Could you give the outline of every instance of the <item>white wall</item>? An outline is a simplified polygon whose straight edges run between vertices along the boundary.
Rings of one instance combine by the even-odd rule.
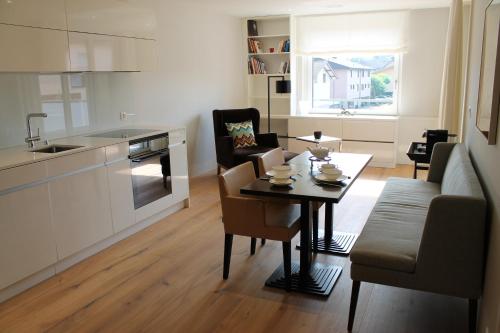
[[[399,108],[400,118],[399,122],[398,163],[411,163],[406,154],[409,144],[413,141],[425,141],[421,136],[425,129],[438,129],[438,117],[445,48],[449,8],[438,8],[434,9],[410,10],[409,22],[408,50],[402,57],[400,81],[400,99]]]
[[[398,163],[411,163],[406,154],[409,144],[414,141],[425,141],[421,136],[425,129],[439,129],[438,121],[440,98],[448,22],[449,8],[412,10],[410,15],[408,52],[403,56],[400,81],[400,101],[399,110],[400,114],[399,127]],[[463,13],[464,17],[463,36],[464,40],[463,47],[463,67],[465,72],[466,63],[467,43],[469,26],[470,4],[465,4]]]
[[[155,4],[158,17],[158,33],[159,67],[157,71],[148,73],[89,73],[83,74],[88,82],[89,90],[89,109],[91,124],[87,129],[67,129],[57,133],[43,133],[43,121],[35,120],[35,125],[42,127],[42,136],[52,138],[78,134],[132,124],[150,124],[187,127],[189,163],[192,176],[216,168],[212,118],[212,110],[216,108],[229,108],[245,106],[246,102],[244,82],[245,78],[241,73],[241,67],[244,62],[244,54],[241,46],[242,42],[241,19],[214,12],[210,8],[183,4],[172,4],[166,1],[156,0]],[[0,148],[24,144],[26,133],[24,117],[30,112],[40,112],[38,74],[10,74],[0,73]],[[137,117],[130,118],[127,122],[120,122],[119,112],[136,113]]]
[[[478,0],[472,2],[472,19],[469,61],[468,82],[466,106],[470,108],[471,112],[466,114],[467,118],[466,143],[473,161],[478,172],[489,201],[489,239],[485,281],[483,296],[480,306],[480,323],[478,332],[487,333],[500,332],[500,203],[500,175],[498,166],[500,161],[500,131],[497,135],[497,145],[487,145],[486,139],[475,126],[475,119],[477,108],[480,70],[481,62],[482,36],[485,8],[491,0]]]
[[[242,74],[241,67],[245,60],[241,45],[242,41],[241,19],[211,12],[205,8],[201,10],[193,5],[173,4],[162,1],[157,1],[159,56],[159,68],[158,72],[128,74],[131,86],[124,87],[117,96],[129,101],[135,113],[139,113],[138,122],[164,123],[170,125],[187,126],[190,169],[195,174],[216,168],[213,133],[212,110],[217,108],[246,107],[245,78]]]

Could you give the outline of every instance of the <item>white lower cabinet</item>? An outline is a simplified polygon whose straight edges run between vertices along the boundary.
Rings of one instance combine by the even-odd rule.
[[[115,233],[123,230],[131,226],[136,223],[133,196],[131,176],[130,162],[128,159],[110,164],[107,168],[107,173],[109,184],[111,209],[113,222],[113,228]]]
[[[12,284],[32,274],[53,264],[57,261],[56,245],[54,239],[51,219],[48,184],[44,184],[0,195],[0,211],[2,215],[0,222],[0,289]]]
[[[175,199],[184,199],[188,197],[189,193],[188,169],[187,160],[187,149],[185,141],[179,142],[181,143],[174,144],[169,147],[170,153],[171,166],[172,188]]]
[[[67,176],[54,180],[49,183],[52,206],[54,228],[59,260],[63,259],[112,235],[113,231],[111,214],[109,190],[106,167],[102,166],[91,170]]]

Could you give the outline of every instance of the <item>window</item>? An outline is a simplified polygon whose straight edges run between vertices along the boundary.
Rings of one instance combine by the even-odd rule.
[[[312,107],[309,113],[338,113],[345,109],[358,114],[397,114],[396,106],[399,54],[384,54],[375,56],[325,57],[311,57],[313,79],[323,73],[326,66],[332,70],[334,74],[321,81],[313,80],[312,91]],[[357,73],[353,78],[353,71]]]

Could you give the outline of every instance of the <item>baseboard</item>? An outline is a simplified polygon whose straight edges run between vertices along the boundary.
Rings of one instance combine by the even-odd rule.
[[[21,293],[42,282],[56,275],[54,266],[49,267],[44,269],[6,288],[0,291],[0,304],[9,299]]]
[[[0,291],[0,303],[5,301],[58,274],[80,262],[88,258],[146,228],[160,221],[164,218],[187,207],[189,199],[184,199],[176,204],[130,227],[79,252],[69,257],[65,258],[54,264]]]
[[[205,174],[214,170],[216,170],[217,166],[215,160],[209,160],[203,162],[191,165],[190,165],[189,169],[189,173],[190,177],[194,177],[199,176]]]

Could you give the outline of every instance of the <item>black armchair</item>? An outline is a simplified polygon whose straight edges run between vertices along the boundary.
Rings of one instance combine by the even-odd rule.
[[[259,133],[260,127],[260,114],[258,110],[254,108],[249,108],[245,109],[214,110],[213,115],[214,131],[216,150],[218,169],[219,174],[221,168],[228,169],[248,161],[253,163],[256,174],[258,175],[258,157],[262,154],[275,148],[279,147],[278,138],[276,133]],[[238,148],[234,149],[233,139],[228,133],[225,123],[235,123],[252,120],[253,128],[257,145],[253,147]],[[285,160],[293,158],[296,154],[285,152]]]

